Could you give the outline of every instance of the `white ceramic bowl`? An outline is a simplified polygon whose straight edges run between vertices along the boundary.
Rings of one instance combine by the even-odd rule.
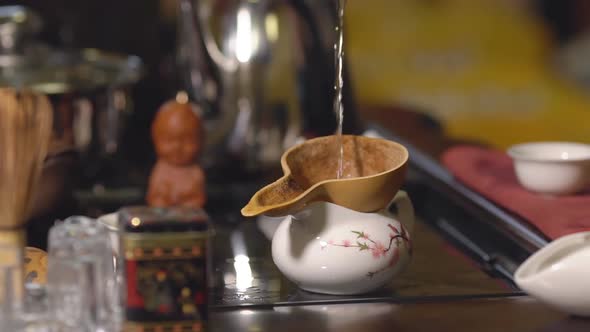
[[[581,143],[561,142],[534,142],[515,145],[509,148],[507,152],[514,161],[514,166],[517,178],[523,187],[533,192],[556,195],[573,194],[587,188],[590,182],[590,145]]]
[[[561,311],[578,316],[590,317],[590,232],[583,232],[564,236],[552,242],[528,258],[515,272],[514,279],[517,285],[525,292],[543,302]]]

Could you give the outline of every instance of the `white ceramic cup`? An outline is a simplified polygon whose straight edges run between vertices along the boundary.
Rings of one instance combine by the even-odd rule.
[[[586,144],[569,142],[531,142],[512,146],[507,151],[509,156],[513,159],[515,172],[520,184],[526,189],[533,192],[554,195],[574,194],[587,188],[590,184],[590,145]]]

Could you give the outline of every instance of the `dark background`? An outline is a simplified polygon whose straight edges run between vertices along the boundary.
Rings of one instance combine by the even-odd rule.
[[[16,4],[27,5],[40,13],[45,23],[39,39],[56,46],[66,48],[75,48],[90,47],[108,51],[137,55],[144,61],[146,69],[145,78],[133,89],[135,109],[123,142],[122,151],[128,159],[140,163],[151,162],[153,158],[149,133],[150,122],[159,105],[174,95],[180,87],[174,65],[174,56],[176,40],[175,27],[175,0],[27,0],[17,1],[3,0],[0,4],[5,5]],[[531,6],[543,17],[558,43],[564,43],[585,29],[590,21],[590,0],[534,0]]]

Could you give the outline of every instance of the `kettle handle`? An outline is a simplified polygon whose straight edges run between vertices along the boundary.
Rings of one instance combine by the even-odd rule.
[[[180,17],[181,22],[185,25],[185,29],[194,33],[199,33],[205,48],[211,59],[221,68],[229,72],[233,72],[237,70],[238,66],[237,60],[229,57],[226,57],[220,49],[217,44],[208,23],[209,23],[211,8],[206,5],[199,5],[203,1],[185,0],[181,0],[179,5]]]
[[[405,191],[400,190],[388,205],[384,212],[387,214],[396,217],[399,221],[406,229],[408,232],[412,232],[413,230],[415,215],[413,205],[408,195]],[[396,211],[395,213],[391,212],[394,208]]]

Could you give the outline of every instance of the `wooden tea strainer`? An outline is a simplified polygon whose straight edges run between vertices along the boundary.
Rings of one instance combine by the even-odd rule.
[[[303,209],[307,204],[318,201],[330,202],[360,212],[373,212],[386,208],[400,188],[404,180],[409,156],[407,149],[398,143],[383,139],[351,135],[342,135],[344,154],[343,177],[337,180],[338,162],[338,137],[333,135],[312,139],[291,148],[282,155],[281,162],[284,176],[256,192],[248,203],[240,212],[245,216],[254,216],[262,214],[276,216],[292,214]]]

